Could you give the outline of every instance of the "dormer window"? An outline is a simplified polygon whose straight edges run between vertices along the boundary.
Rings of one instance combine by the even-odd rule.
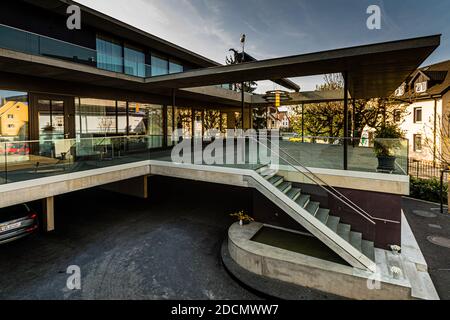
[[[399,97],[403,96],[405,92],[405,88],[404,85],[400,86],[395,92],[395,96]]]
[[[427,90],[427,82],[425,81],[423,82],[419,82],[415,84],[415,92],[418,93],[425,93]]]

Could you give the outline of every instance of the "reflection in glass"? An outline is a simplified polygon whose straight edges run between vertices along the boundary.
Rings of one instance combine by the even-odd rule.
[[[189,108],[176,107],[175,115],[175,119],[176,129],[178,130],[182,130],[182,134],[184,138],[188,139],[192,137],[192,110],[193,109]]]
[[[29,132],[29,118],[28,97],[27,93],[12,91],[6,91],[0,90],[0,141],[21,141],[28,140]]]
[[[154,55],[152,55],[151,58],[151,62],[152,76],[167,75],[169,72],[168,60]]]
[[[130,135],[143,135],[149,136],[149,148],[159,148],[163,146],[163,108],[161,105],[157,105],[140,103],[135,103],[129,102],[129,121]]]
[[[167,144],[168,146],[172,146],[174,145],[173,136],[173,131],[175,130],[174,125],[173,107],[171,106],[167,106]]]
[[[194,137],[197,138],[202,138],[203,134],[203,124],[202,126],[203,120],[203,115],[202,111],[196,110],[194,112]]]
[[[182,65],[171,60],[170,62],[169,60],[169,73],[171,74],[176,73],[180,73],[184,71],[184,70]]]
[[[145,63],[145,55],[143,51],[139,49],[132,47],[128,45],[124,48],[125,62],[125,73],[129,75],[144,77],[146,76]]]
[[[123,72],[123,65],[122,46],[120,42],[114,39],[102,36],[97,36],[97,68],[103,69],[120,73]]]
[[[209,133],[204,137],[207,138],[218,137],[220,136],[221,126],[221,112],[218,110],[205,110],[204,119],[204,127],[205,133]],[[217,134],[213,135],[207,130],[217,130]]]
[[[119,133],[119,135],[126,135],[128,134],[127,125],[128,127],[127,116],[127,102],[122,101],[118,101],[117,104],[117,133]]]
[[[116,113],[116,101],[112,100],[103,100],[97,99],[81,98],[76,106],[76,129],[77,135],[82,137],[89,136],[103,136],[115,134],[117,133]]]

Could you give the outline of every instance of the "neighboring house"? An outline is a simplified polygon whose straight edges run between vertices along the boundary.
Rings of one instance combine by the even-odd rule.
[[[450,161],[448,146],[449,133],[450,101],[450,60],[424,67],[419,69],[404,83],[395,91],[395,98],[405,102],[406,110],[405,116],[401,120],[400,111],[398,117],[394,116],[395,120],[399,123],[402,130],[406,132],[406,137],[409,141],[409,154],[411,159],[440,162],[444,159]]]
[[[26,132],[26,128],[28,124],[28,104],[11,100],[0,103],[0,137],[5,138],[19,138],[26,139],[26,135],[22,134]]]
[[[267,118],[267,128],[270,130],[275,130],[273,129],[282,130],[289,129],[290,127],[290,122],[289,117],[287,111],[278,111],[275,113],[271,113],[269,110]]]
[[[288,116],[287,112],[280,112],[279,111],[278,116],[280,127],[278,128],[283,129],[289,129],[290,127],[290,120]]]

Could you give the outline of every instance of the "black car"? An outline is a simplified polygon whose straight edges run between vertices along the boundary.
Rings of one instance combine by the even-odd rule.
[[[26,204],[22,204],[4,208],[0,208],[0,244],[7,243],[24,237],[28,235],[32,234],[38,230],[39,222],[38,215],[33,211]]]

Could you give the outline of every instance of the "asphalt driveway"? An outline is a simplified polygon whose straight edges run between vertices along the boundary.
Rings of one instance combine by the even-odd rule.
[[[249,198],[242,192],[194,183],[180,183],[176,180],[170,185],[167,179],[150,184],[152,196],[149,200],[138,199],[95,189],[58,197],[56,204],[56,232],[48,234],[42,234],[0,247],[0,299],[233,299],[242,300],[259,298],[238,285],[223,268],[220,256],[220,248],[232,219],[227,215],[236,210],[245,209]],[[80,266],[82,290],[72,291],[66,288],[67,268],[72,265]]]
[[[404,198],[402,207],[409,223],[428,265],[430,275],[437,291],[441,299],[446,300],[450,300],[450,248],[437,245],[429,241],[428,237],[439,237],[443,239],[448,239],[447,244],[450,245],[450,214],[441,215],[439,211],[439,204],[434,204],[406,198]]]

